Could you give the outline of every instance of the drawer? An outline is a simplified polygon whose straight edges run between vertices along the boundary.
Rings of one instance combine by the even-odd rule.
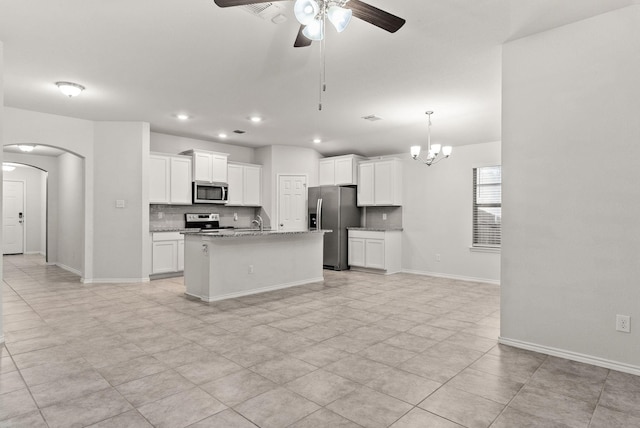
[[[183,235],[179,232],[155,232],[153,233],[152,234],[152,240],[153,242],[164,241],[177,241],[182,240],[184,239],[184,235]]]
[[[357,238],[370,239],[384,239],[386,232],[382,231],[376,231],[354,230],[349,230],[348,233],[349,237]]]

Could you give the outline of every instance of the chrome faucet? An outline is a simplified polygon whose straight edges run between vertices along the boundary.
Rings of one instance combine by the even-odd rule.
[[[251,224],[256,223],[259,228],[262,233],[264,230],[263,220],[261,216],[260,215],[256,215],[256,219],[253,220]]]

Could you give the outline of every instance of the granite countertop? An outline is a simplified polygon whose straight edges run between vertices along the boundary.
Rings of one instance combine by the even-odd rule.
[[[332,230],[316,230],[292,231],[266,230],[262,231],[255,229],[246,229],[244,230],[225,230],[211,231],[189,232],[182,232],[191,236],[195,235],[199,236],[215,238],[227,238],[250,237],[255,237],[275,235],[311,234],[331,232]]]
[[[198,228],[173,227],[154,227],[149,229],[151,233],[158,232],[185,232],[200,231],[200,229]]]
[[[347,227],[348,230],[352,230],[371,231],[383,231],[381,232],[388,231],[403,231],[403,227],[386,227],[388,228],[382,227]]]

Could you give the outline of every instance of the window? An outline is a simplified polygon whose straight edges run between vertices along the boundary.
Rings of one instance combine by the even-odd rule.
[[[481,167],[473,169],[473,238],[472,247],[478,247],[500,248],[501,243],[501,166],[491,166],[489,167]]]

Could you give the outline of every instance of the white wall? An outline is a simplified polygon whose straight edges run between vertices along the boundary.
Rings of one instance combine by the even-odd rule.
[[[403,165],[403,249],[402,266],[403,270],[409,272],[498,283],[500,279],[500,254],[473,252],[469,249],[472,243],[472,196],[473,176],[472,171],[473,167],[501,165],[500,142],[462,146],[456,146],[451,157],[427,168],[424,163],[413,160],[407,152]],[[440,254],[440,262],[436,262],[436,254]]]
[[[3,44],[0,40],[0,107],[4,106],[3,73]],[[0,292],[0,344],[4,343],[3,324],[3,305],[2,292]],[[4,112],[2,108],[0,108],[0,147],[4,147]],[[0,256],[0,280],[3,279],[3,261]],[[3,242],[2,230],[3,231],[2,219],[0,217],[0,242]],[[3,154],[0,150],[0,165],[3,160]],[[2,201],[2,189],[0,189],[0,201]],[[2,177],[3,172],[0,168],[0,177]]]
[[[43,215],[40,220],[40,228],[42,232],[40,235],[41,240],[40,243],[40,247],[44,255],[46,255],[47,235],[47,209],[48,211],[47,203],[48,191],[47,193],[48,181],[48,173],[41,173],[40,192],[41,198],[40,205],[43,209]]]
[[[505,342],[640,374],[640,143],[640,5],[619,10],[506,44],[503,52],[503,226],[501,308],[501,336]],[[631,334],[615,332],[616,314],[631,315]]]
[[[100,161],[95,164],[93,191],[96,195],[94,209],[95,214],[94,247],[94,277],[92,282],[136,282],[148,280],[150,247],[149,238],[148,160],[149,154],[149,124],[140,122],[95,122],[95,155]],[[116,208],[116,200],[124,200],[124,208]]]
[[[58,183],[59,194],[58,205],[58,222],[57,226],[59,239],[55,241],[57,252],[56,264],[68,270],[81,274],[83,262],[84,222],[84,179],[84,162],[81,158],[68,152],[57,157],[59,174]]]
[[[43,181],[46,180],[46,173],[39,169],[26,166],[17,166],[15,170],[4,173],[4,181],[9,180],[24,182],[25,195],[24,220],[25,234],[24,249],[24,253],[29,254],[45,254],[46,250],[44,245],[46,232],[46,227],[43,227],[46,219],[46,188],[43,188]]]
[[[234,145],[201,140],[153,132],[152,131],[150,139],[150,150],[153,152],[176,154],[192,149],[198,149],[225,153],[229,154],[229,160],[239,162],[254,163],[254,149]]]

